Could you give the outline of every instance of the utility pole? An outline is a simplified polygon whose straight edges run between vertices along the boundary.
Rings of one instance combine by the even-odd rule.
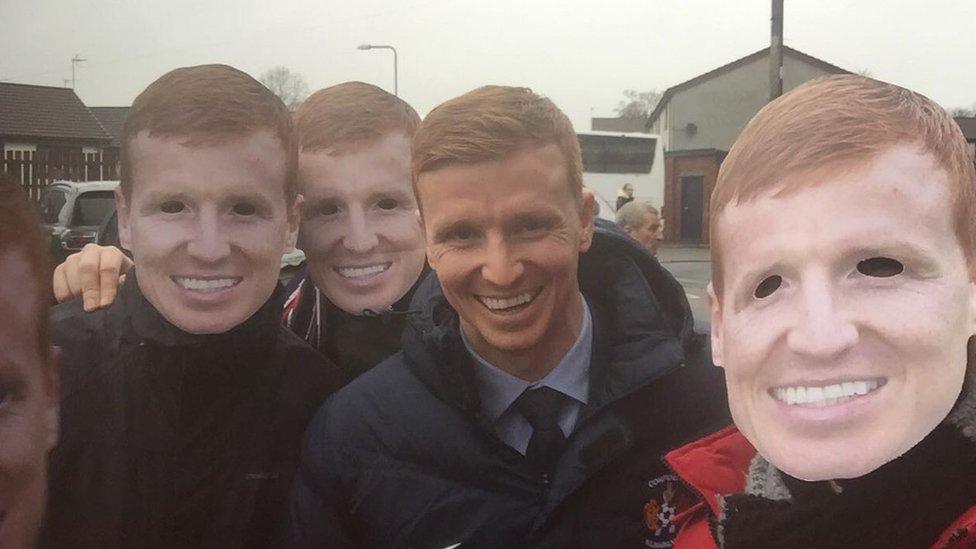
[[[87,59],[80,58],[79,54],[75,54],[71,61],[72,65],[72,69],[71,88],[74,89],[75,87],[75,70],[77,63],[87,61]]]
[[[782,95],[783,89],[782,75],[783,59],[783,0],[772,0],[771,31],[771,38],[769,60],[769,71],[770,89],[769,100],[771,101]]]

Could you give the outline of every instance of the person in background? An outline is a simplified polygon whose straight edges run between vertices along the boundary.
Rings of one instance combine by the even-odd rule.
[[[50,347],[47,314],[51,288],[47,283],[50,272],[46,243],[36,209],[17,183],[0,172],[0,276],[5,281],[0,290],[0,353],[0,547],[21,548],[32,547],[42,520],[47,484],[48,454],[58,440],[59,396],[59,366],[56,351]]]
[[[730,408],[736,424],[666,456],[674,471],[705,498],[685,516],[676,547],[973,547],[976,536],[976,293],[976,176],[971,153],[960,129],[942,107],[912,91],[854,74],[812,80],[766,105],[746,127],[723,162],[711,200],[712,282],[710,286],[713,361],[725,368]]]
[[[412,170],[432,273],[415,293],[401,351],[348,384],[324,405],[309,428],[300,472],[292,492],[286,542],[289,547],[447,547],[566,546],[612,547],[670,543],[675,533],[672,520],[693,498],[659,460],[665,451],[728,422],[720,370],[701,363],[703,348],[692,330],[693,321],[681,285],[633,241],[611,224],[594,227],[592,195],[583,191],[579,143],[570,121],[551,101],[524,88],[487,86],[446,102],[430,112],[414,136]]]
[[[634,199],[634,189],[632,183],[625,183],[618,192],[616,203],[616,211],[619,211],[624,205],[633,201]]]
[[[348,381],[398,351],[408,305],[416,286],[427,271],[423,239],[410,179],[410,141],[421,119],[406,102],[371,84],[348,82],[314,92],[295,112],[295,124],[300,150],[298,165],[299,188],[306,201],[300,227],[299,244],[308,261],[287,286],[283,323],[341,367]],[[55,270],[54,291],[59,300],[82,296],[86,310],[112,303],[120,274],[131,264],[118,248],[90,246],[73,255]]]
[[[616,212],[616,223],[626,233],[639,243],[653,255],[657,254],[658,247],[663,237],[663,226],[657,209],[648,202],[640,201],[633,201],[626,204]]]
[[[301,436],[312,413],[340,384],[339,370],[279,323],[284,294],[277,281],[281,255],[296,239],[302,202],[296,187],[297,155],[290,114],[280,99],[251,77],[225,64],[174,69],[153,82],[135,99],[121,132],[122,177],[116,196],[121,244],[132,252],[134,265],[110,307],[89,314],[77,300],[56,306],[51,314],[53,342],[63,350],[61,441],[51,456],[51,495],[41,539],[42,547],[191,547],[264,548],[278,543],[284,498],[298,463]]]

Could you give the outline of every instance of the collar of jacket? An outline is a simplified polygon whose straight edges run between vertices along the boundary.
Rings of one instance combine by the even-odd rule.
[[[681,365],[684,359],[684,349],[696,343],[690,307],[681,286],[654,258],[613,225],[598,220],[591,249],[581,256],[578,272],[581,290],[590,306],[594,324],[594,350],[591,360],[590,404],[585,409],[581,421],[613,402],[643,387]],[[458,315],[446,300],[435,273],[431,273],[416,291],[411,307],[417,313],[411,317],[403,338],[404,354],[411,371],[439,398],[455,407],[480,418],[486,426],[490,423],[481,413],[472,360],[465,348],[460,336]]]
[[[703,498],[703,503],[710,512],[713,536],[721,540],[720,522],[725,513],[725,495],[744,493],[775,501],[790,501],[792,496],[782,473],[760,455],[744,436],[732,425],[699,440],[672,451],[666,457],[666,461],[673,470]],[[971,364],[962,394],[945,421],[957,428],[962,435],[976,446],[976,369]],[[693,516],[704,511],[702,507],[696,505],[675,520],[680,524],[686,522]],[[968,513],[958,521],[976,525],[976,506],[973,513]]]
[[[148,342],[167,347],[198,346],[220,343],[242,348],[249,348],[266,344],[267,340],[274,337],[279,326],[280,313],[285,293],[279,283],[272,295],[250,318],[227,332],[219,334],[191,334],[180,329],[169,322],[144,296],[138,286],[136,269],[131,269],[119,291],[119,299],[124,305],[125,321],[123,325],[123,338],[141,343]]]
[[[430,271],[429,265],[425,262],[420,275],[408,291],[388,309],[374,312],[369,315],[353,315],[339,309],[323,294],[316,292],[317,288],[308,271],[307,264],[302,266],[295,274],[286,287],[285,296],[292,296],[297,292],[293,306],[283,311],[282,322],[290,329],[316,348],[321,348],[318,336],[326,330],[325,319],[330,317],[345,318],[370,324],[375,323],[390,323],[392,318],[410,313],[409,307],[415,292]],[[326,309],[316,314],[316,306]],[[321,303],[317,302],[319,294],[322,296]],[[320,318],[323,325],[319,326]]]

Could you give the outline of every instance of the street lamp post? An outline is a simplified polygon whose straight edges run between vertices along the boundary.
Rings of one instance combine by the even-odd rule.
[[[393,52],[394,64],[394,95],[398,97],[398,66],[396,49],[392,46],[388,45],[382,45],[362,44],[356,48],[360,50],[383,49],[388,49]]]

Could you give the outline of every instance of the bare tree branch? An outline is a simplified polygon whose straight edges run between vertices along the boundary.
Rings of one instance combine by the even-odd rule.
[[[309,90],[304,78],[298,73],[291,70],[284,66],[276,66],[262,73],[258,79],[263,84],[274,93],[279,96],[289,109],[294,110],[308,96]]]
[[[620,101],[614,111],[622,118],[643,119],[647,118],[653,110],[663,95],[656,90],[652,90],[645,92],[639,92],[635,90],[625,90],[623,93],[625,99]]]

